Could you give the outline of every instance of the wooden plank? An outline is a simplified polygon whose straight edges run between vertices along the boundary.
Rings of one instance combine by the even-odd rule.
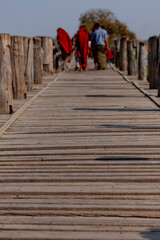
[[[16,113],[12,115],[10,119],[8,119],[8,120],[0,129],[0,136],[2,136],[5,131],[13,124],[16,120],[30,105],[48,88],[54,83],[52,82],[56,82],[59,76],[60,75],[57,75],[54,80],[55,81],[51,82],[39,92],[25,103],[17,112],[14,112]]]
[[[75,239],[80,240],[84,239],[87,240],[91,239],[91,240],[95,239],[108,240],[112,239],[119,240],[129,240],[127,239],[135,240],[133,239],[140,240],[144,240],[144,236],[149,237],[153,236],[154,238],[151,239],[158,240],[159,240],[159,237],[156,232],[140,233],[126,233],[116,232],[118,233],[110,232],[109,233],[103,232],[93,233],[89,232],[76,232],[58,231],[54,231],[54,235],[53,232],[51,231],[50,233],[49,231],[43,232],[43,231],[40,233],[36,231],[26,232],[28,231],[20,231],[19,233],[14,231],[10,231],[7,233],[3,231],[1,231],[1,234],[0,239],[7,240],[12,238],[13,239],[21,240],[22,239],[26,240],[33,239],[43,239],[48,240],[53,239],[53,234],[54,236],[54,239],[62,239],[60,240],[67,239]],[[26,237],[27,235],[27,239]]]
[[[54,85],[50,84],[37,98],[17,119],[0,138],[0,226],[1,232],[0,239],[103,239],[158,239],[160,219],[159,210],[160,206],[159,199],[160,190],[159,185],[160,160],[159,139],[160,128],[159,119],[160,115],[159,110],[152,102],[141,93],[110,69],[106,71],[78,73],[72,71],[60,74]]]

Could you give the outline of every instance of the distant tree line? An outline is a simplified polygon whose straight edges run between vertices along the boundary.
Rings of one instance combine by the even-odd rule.
[[[80,21],[80,25],[85,25],[89,34],[90,34],[91,36],[93,27],[96,22],[100,23],[101,27],[107,30],[109,37],[109,44],[112,45],[113,43],[114,38],[125,36],[128,36],[129,39],[136,39],[136,34],[133,32],[129,30],[128,26],[124,23],[120,22],[115,16],[114,13],[109,10],[101,9],[92,9],[82,14],[81,15],[79,19]]]

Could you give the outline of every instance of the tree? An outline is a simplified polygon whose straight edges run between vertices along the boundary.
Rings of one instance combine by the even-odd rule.
[[[85,25],[89,34],[90,34],[91,36],[93,27],[96,22],[100,23],[100,24],[103,28],[107,30],[109,37],[109,44],[112,45],[113,45],[113,41],[115,37],[116,38],[124,36],[128,36],[129,39],[136,39],[136,35],[134,32],[130,31],[127,25],[126,24],[119,21],[110,10],[98,9],[91,9],[85,13],[81,14],[80,19],[80,25]]]

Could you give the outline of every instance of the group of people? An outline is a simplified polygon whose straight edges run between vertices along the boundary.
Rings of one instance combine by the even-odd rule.
[[[113,55],[108,46],[108,40],[107,42],[108,36],[107,31],[101,27],[99,23],[96,23],[93,28],[92,34],[90,38],[89,39],[89,35],[85,26],[81,26],[76,34],[74,38],[74,49],[73,48],[72,40],[71,39],[67,32],[61,28],[60,27],[57,31],[57,40],[59,44],[61,51],[63,60],[67,59],[68,57],[72,55],[73,51],[73,50],[75,50],[75,54],[76,60],[79,64],[80,65],[75,67],[82,71],[87,71],[88,69],[88,64],[87,60],[88,56],[93,57],[95,65],[96,70],[105,70],[107,67],[107,59],[112,59]],[[71,58],[67,61],[71,62]]]

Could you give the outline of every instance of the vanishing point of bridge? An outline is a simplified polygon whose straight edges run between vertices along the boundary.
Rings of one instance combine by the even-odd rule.
[[[95,71],[91,63],[88,72],[74,72],[74,60],[69,71],[44,77],[43,85],[36,85],[33,91],[28,94],[29,99],[20,100],[14,100],[16,111],[11,118],[6,115],[1,115],[0,165],[0,239],[6,240],[11,239],[17,240],[40,239],[46,240],[53,239],[75,239],[136,240],[149,239],[160,240],[160,184],[160,112],[158,107],[159,101],[155,96],[154,90],[148,90],[147,82],[141,83],[140,89],[148,92],[148,97],[132,84],[126,81],[120,74],[109,68],[105,71]],[[153,99],[148,98],[153,94]],[[150,100],[155,100],[157,104]]]

